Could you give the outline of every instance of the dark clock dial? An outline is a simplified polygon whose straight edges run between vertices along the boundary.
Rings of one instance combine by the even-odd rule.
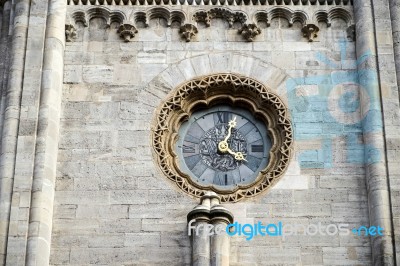
[[[212,108],[193,113],[189,120],[182,125],[179,131],[179,139],[176,146],[179,159],[179,165],[182,170],[191,177],[192,181],[196,182],[202,185],[210,185],[221,186],[228,189],[240,185],[250,184],[255,180],[260,171],[267,166],[269,158],[269,151],[271,147],[271,142],[267,134],[267,130],[263,122],[258,120],[249,112],[243,109],[226,106],[217,106]],[[227,143],[225,151],[219,144],[224,141]],[[239,153],[243,155],[242,157],[238,156]]]

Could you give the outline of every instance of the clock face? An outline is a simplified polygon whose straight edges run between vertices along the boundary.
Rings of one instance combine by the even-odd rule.
[[[265,169],[269,161],[269,152],[271,148],[271,141],[267,134],[267,130],[265,125],[262,121],[258,120],[249,112],[243,109],[220,105],[211,108],[193,113],[187,122],[183,123],[179,131],[179,138],[176,145],[180,169],[185,173],[189,175],[192,181],[204,186],[214,185],[220,189],[230,189],[234,188],[238,185],[247,185],[253,183],[261,170]]]

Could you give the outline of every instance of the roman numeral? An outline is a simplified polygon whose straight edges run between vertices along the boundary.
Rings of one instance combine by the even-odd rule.
[[[195,147],[193,146],[187,145],[183,145],[182,147],[183,153],[195,153]]]
[[[215,113],[217,114],[217,124],[224,123],[228,123],[229,121],[229,113],[227,112],[219,112]]]
[[[264,148],[264,146],[262,145],[251,145],[251,152],[263,152]]]

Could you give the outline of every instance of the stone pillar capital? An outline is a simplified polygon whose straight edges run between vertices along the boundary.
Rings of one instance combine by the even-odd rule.
[[[215,205],[211,207],[210,212],[210,218],[212,223],[217,222],[224,222],[227,224],[233,223],[234,219],[234,217],[232,213],[223,206],[221,205]]]
[[[192,238],[192,265],[201,266],[218,265],[229,266],[229,236],[226,234],[222,234],[207,232],[205,228],[214,228],[218,226],[223,226],[232,223],[234,219],[233,214],[222,205],[221,204],[221,198],[214,192],[209,191],[205,193],[200,200],[200,204],[194,207],[193,210],[188,213],[187,218],[189,225],[189,229],[193,231]]]

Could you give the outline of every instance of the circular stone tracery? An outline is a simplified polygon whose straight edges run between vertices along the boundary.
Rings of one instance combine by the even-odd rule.
[[[155,158],[163,173],[181,189],[192,196],[201,197],[208,191],[213,191],[219,194],[222,202],[236,202],[245,198],[254,196],[271,187],[286,170],[290,160],[293,141],[291,123],[288,116],[288,110],[279,97],[259,82],[253,79],[229,73],[230,74],[217,74],[193,79],[176,88],[160,106],[157,110],[152,131],[152,139]],[[208,108],[219,104],[222,103],[247,109],[261,120],[265,121],[272,144],[269,163],[266,168],[261,171],[253,183],[239,186],[229,191],[219,189],[212,185],[202,185],[192,182],[189,176],[181,171],[178,166],[178,157],[175,150],[179,128],[198,108]]]

